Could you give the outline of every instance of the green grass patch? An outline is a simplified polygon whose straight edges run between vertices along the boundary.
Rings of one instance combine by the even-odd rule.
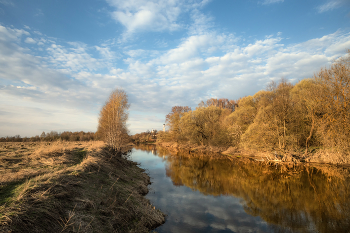
[[[18,182],[14,182],[1,186],[0,191],[0,205],[2,205],[6,203],[11,201],[12,197],[16,195],[16,191],[20,185],[21,186],[24,182],[25,181],[16,181]]]
[[[76,156],[79,164],[80,163],[81,163],[85,158],[87,154],[87,151],[82,149],[80,149],[74,152],[76,153],[74,153]]]

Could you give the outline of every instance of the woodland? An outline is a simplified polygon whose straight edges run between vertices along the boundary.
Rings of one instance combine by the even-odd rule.
[[[321,151],[348,155],[350,150],[350,57],[343,57],[334,62],[330,67],[323,68],[312,76],[293,84],[283,78],[278,82],[271,81],[265,90],[260,91],[251,96],[247,96],[237,100],[219,99],[210,99],[205,102],[201,102],[194,110],[187,106],[174,106],[171,111],[166,117],[166,123],[168,130],[158,135],[158,142],[190,143],[195,145],[225,147],[232,147],[262,151],[298,151],[306,154],[311,151]]]

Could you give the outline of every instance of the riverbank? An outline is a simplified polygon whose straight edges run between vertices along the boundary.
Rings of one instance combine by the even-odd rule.
[[[187,143],[165,142],[157,142],[156,144],[162,147],[166,148],[170,150],[182,150],[186,151],[190,153],[196,152],[201,153],[214,153],[221,154],[227,156],[235,156],[251,158],[257,161],[267,163],[311,163],[330,164],[339,165],[350,166],[350,155],[343,154],[336,152],[331,152],[318,149],[313,149],[307,154],[301,151],[292,151],[282,152],[278,151],[270,152],[265,152],[240,148],[232,147],[224,147],[204,146],[200,146],[192,144]]]
[[[148,191],[147,185],[150,184],[150,178],[136,163],[126,159],[126,153],[117,153],[106,148],[103,142],[93,142],[12,143],[0,143],[0,232],[148,232],[165,222],[165,215],[155,208],[144,196]]]

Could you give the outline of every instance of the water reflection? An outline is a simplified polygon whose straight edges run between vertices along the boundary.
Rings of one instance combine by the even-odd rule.
[[[177,223],[197,225],[197,228],[193,228],[188,232],[194,232],[194,229],[222,232],[243,232],[247,230],[259,232],[349,232],[350,226],[350,200],[349,169],[324,166],[281,166],[275,167],[256,163],[244,158],[221,158],[180,152],[172,153],[161,148],[152,147],[148,146],[139,149],[150,151],[164,161],[165,167],[165,175],[171,179],[173,187],[167,187],[166,193],[154,195],[154,200],[175,201],[177,205],[186,205],[195,208],[189,217],[184,211],[174,209],[176,215],[170,214],[172,218],[185,214],[187,219],[183,218]],[[172,194],[178,194],[177,188],[183,188],[180,200],[168,200],[177,198]],[[159,182],[153,189],[165,189],[164,182]],[[169,217],[169,221],[173,222],[169,229],[174,229],[179,226]],[[192,200],[202,200],[206,205],[194,204]],[[190,188],[193,192],[185,191],[186,187]],[[268,226],[264,225],[259,219],[264,220]],[[169,203],[162,205],[169,207]],[[244,224],[245,220],[249,224]],[[252,219],[248,219],[250,215]]]

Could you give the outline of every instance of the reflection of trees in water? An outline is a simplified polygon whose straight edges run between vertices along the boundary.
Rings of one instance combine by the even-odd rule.
[[[285,166],[273,167],[242,159],[216,159],[210,157],[179,154],[167,157],[168,166],[166,172],[167,176],[171,177],[174,185],[185,185],[206,195],[231,195],[245,199],[245,211],[254,216],[259,216],[272,225],[275,232],[280,232],[296,231],[305,232],[347,232],[350,227],[350,191],[348,170],[324,166],[316,168],[307,166],[291,167]],[[157,154],[162,157],[163,152]]]
[[[138,144],[134,145],[134,147],[135,149],[139,149],[143,151],[146,151],[148,153],[152,153],[153,155],[157,155],[157,148],[155,144]]]

